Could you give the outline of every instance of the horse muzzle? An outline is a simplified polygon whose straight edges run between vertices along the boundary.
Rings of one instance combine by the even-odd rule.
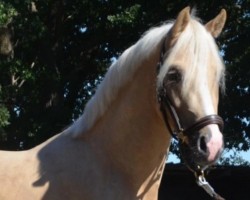
[[[218,127],[219,126],[215,124],[211,124],[201,129],[201,130],[194,133],[185,137],[185,139],[181,141],[180,146],[180,147],[182,158],[186,164],[187,164],[190,169],[195,171],[198,167],[204,169],[211,165],[215,163],[221,155],[224,147],[223,137]]]

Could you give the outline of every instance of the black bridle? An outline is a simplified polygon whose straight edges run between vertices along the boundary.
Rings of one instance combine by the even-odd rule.
[[[176,110],[173,103],[171,101],[167,94],[167,92],[164,86],[160,86],[160,87],[157,92],[158,101],[160,105],[160,109],[166,126],[169,132],[173,137],[174,138],[183,142],[185,141],[185,137],[191,135],[200,130],[208,125],[214,124],[218,125],[221,131],[222,131],[224,127],[224,123],[222,118],[218,115],[214,114],[212,115],[208,115],[201,118],[193,124],[190,126],[186,128],[182,126]],[[198,164],[195,170],[191,169],[195,175],[197,184],[205,190],[213,199],[218,200],[225,200],[220,195],[216,193],[209,183],[207,182],[205,178],[203,168],[202,170]],[[157,65],[157,72],[159,73],[164,63],[164,55],[166,54],[165,41],[164,39],[160,55],[160,59]],[[172,127],[169,119],[169,115],[170,117],[174,127]]]

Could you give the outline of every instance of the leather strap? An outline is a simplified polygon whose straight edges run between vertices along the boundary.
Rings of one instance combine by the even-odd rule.
[[[217,124],[219,127],[221,131],[223,131],[224,125],[223,119],[218,115],[215,114],[206,116],[200,119],[192,125],[190,127],[186,128],[182,127],[177,112],[166,93],[166,91],[162,88],[161,88],[158,93],[158,100],[160,105],[160,109],[162,113],[166,126],[172,136],[176,139],[180,139],[184,136],[190,135],[200,130],[206,126],[212,124]],[[168,116],[172,117],[171,118],[173,123],[174,123],[174,127],[173,128],[169,122]]]
[[[224,123],[222,118],[220,116],[213,114],[214,115],[209,115],[204,117],[200,119],[195,123],[191,126],[183,131],[185,135],[186,134],[189,134],[199,130],[203,128],[208,125],[213,124],[217,124],[219,127],[221,131],[222,131],[224,127]]]

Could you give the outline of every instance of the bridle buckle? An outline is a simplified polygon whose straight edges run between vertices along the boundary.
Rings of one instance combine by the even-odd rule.
[[[199,186],[203,188],[213,199],[218,200],[226,200],[218,194],[217,194],[213,188],[207,181],[204,174],[204,171],[200,169],[200,168],[198,165],[198,170],[194,172],[196,178],[196,182],[198,185]]]

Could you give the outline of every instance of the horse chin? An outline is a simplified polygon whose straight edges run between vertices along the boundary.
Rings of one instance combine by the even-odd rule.
[[[181,155],[183,160],[186,165],[190,170],[195,172],[199,170],[204,170],[215,163],[217,161],[212,161],[212,162],[208,160],[208,156],[207,155],[202,153],[199,151],[197,146],[191,146],[185,143],[183,143],[180,145],[180,149]]]

